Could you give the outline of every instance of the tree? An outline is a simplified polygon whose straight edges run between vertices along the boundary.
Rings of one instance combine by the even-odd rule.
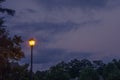
[[[11,67],[10,65],[9,76],[6,76],[6,79],[9,80],[10,79],[11,80],[12,77],[12,80],[29,80],[29,75],[28,66],[30,65],[26,64],[21,65],[16,62],[12,62],[11,64],[10,62]]]
[[[103,71],[105,67],[105,63],[104,65],[103,61],[99,60],[95,60],[94,62],[93,60],[93,64],[94,68],[101,77],[102,79],[103,77],[102,78],[103,75]]]
[[[21,36],[13,35],[15,36],[11,37],[8,30],[6,30],[6,26],[4,25],[5,21],[5,16],[3,15],[8,15],[6,14],[13,16],[15,12],[16,11],[6,8],[4,8],[0,5],[0,15],[1,13],[0,20],[0,80],[5,80],[6,76],[7,76],[11,75],[9,74],[8,73],[10,69],[10,63],[16,61],[17,61],[24,57],[24,54],[21,48],[21,43],[23,42],[21,38]],[[5,1],[6,0],[0,0],[0,4],[1,4],[1,3]]]
[[[80,60],[82,61],[75,59],[73,60],[71,60],[68,64],[68,71],[71,77],[71,78],[75,78],[79,76],[81,70],[88,67],[92,67],[92,63],[88,60],[86,59]]]
[[[48,71],[37,71],[34,75],[34,80],[49,80],[47,77]]]
[[[68,64],[68,68],[67,69],[69,74],[71,78],[77,78],[75,77],[79,76],[79,73],[81,69],[81,64],[79,60],[75,59],[73,60],[71,60]]]
[[[99,80],[99,75],[98,74],[94,69],[90,68],[87,68],[83,69],[80,73],[79,80]]]
[[[120,76],[119,78],[120,74],[120,70],[119,66],[120,62],[116,60],[112,60],[114,61],[108,63],[105,67],[103,71],[103,76],[104,80],[120,80]]]
[[[67,71],[66,70],[66,63],[62,62],[58,64],[57,65],[50,68],[47,74],[47,78],[49,78],[46,80],[69,80],[70,78],[70,77]]]
[[[67,63],[63,62],[59,63],[56,65],[49,68],[48,70],[44,71],[37,71],[34,76],[34,80],[41,80],[39,79],[44,80],[120,80],[120,60],[118,60],[118,61],[114,59],[112,62],[106,63],[106,64],[99,60],[100,61],[96,60],[98,61],[93,61],[93,62],[92,64],[89,60],[85,59],[81,60],[82,61],[75,59]]]

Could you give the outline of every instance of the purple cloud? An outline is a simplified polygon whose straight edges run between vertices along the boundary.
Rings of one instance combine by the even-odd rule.
[[[120,1],[118,0],[66,0],[34,0],[36,1],[30,0],[11,0],[6,2],[6,6],[16,10],[16,14],[14,17],[7,20],[8,29],[13,33],[11,34],[17,34],[23,36],[23,39],[26,41],[32,36],[36,38],[38,43],[37,44],[37,48],[35,48],[34,56],[35,58],[35,65],[39,65],[44,67],[52,65],[62,60],[66,61],[75,58],[80,58],[97,59],[101,59],[106,61],[111,59],[114,58],[119,58],[120,54],[120,48],[119,50],[120,44],[120,40],[119,36],[120,32],[119,33],[120,27],[120,16],[119,18],[120,10],[119,12],[120,6]],[[25,54],[27,54],[26,59],[27,57],[26,62],[30,60],[28,60],[29,53],[27,48],[26,50],[26,44],[24,47]],[[44,54],[39,54],[39,53],[43,53]],[[43,67],[38,67],[41,68]]]

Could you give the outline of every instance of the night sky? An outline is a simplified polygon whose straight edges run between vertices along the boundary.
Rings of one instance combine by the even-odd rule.
[[[119,59],[120,57],[120,0],[6,0],[3,5],[12,9],[16,10],[16,12],[15,16],[7,18],[6,23],[8,27],[6,28],[10,30],[12,36],[14,34],[21,35],[24,41],[22,45],[23,51],[24,51],[26,56],[25,59],[22,59],[21,63],[29,63],[30,61],[30,48],[28,45],[27,40],[32,37],[36,39],[37,42],[35,47],[34,48],[34,71],[47,69],[51,66],[57,64],[58,62],[65,61],[69,61],[76,58],[79,59],[83,59],[85,58],[91,60],[102,60],[106,62],[110,61],[114,58]]]

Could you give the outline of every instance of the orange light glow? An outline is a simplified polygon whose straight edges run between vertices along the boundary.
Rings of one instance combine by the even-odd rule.
[[[32,47],[35,46],[36,41],[34,39],[30,39],[29,41],[29,45]]]

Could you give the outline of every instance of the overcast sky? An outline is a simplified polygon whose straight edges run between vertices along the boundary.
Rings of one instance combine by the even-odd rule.
[[[27,40],[32,37],[33,37],[37,40],[37,44],[34,49],[34,70],[40,70],[48,68],[48,67],[57,63],[61,61],[69,61],[76,58],[78,59],[82,59],[86,58],[92,60],[98,60],[109,61],[113,59],[114,58],[119,59],[120,57],[120,0],[6,0],[5,4],[3,5],[12,9],[16,10],[16,13],[14,17],[10,17],[7,21],[8,29],[10,30],[11,34],[17,34],[22,36],[24,41],[23,46],[23,51],[25,52],[26,58],[21,62],[29,63],[30,59],[30,49],[27,43]]]

